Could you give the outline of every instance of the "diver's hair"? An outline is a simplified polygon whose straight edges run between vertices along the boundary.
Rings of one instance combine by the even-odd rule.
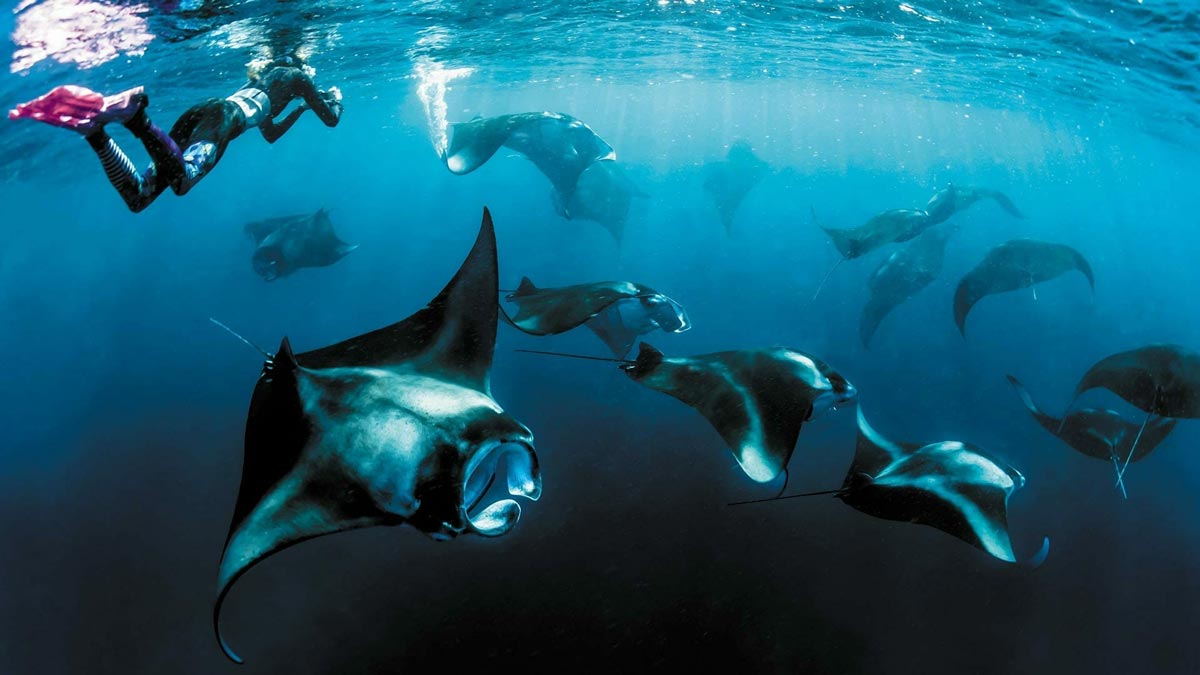
[[[315,69],[308,65],[304,60],[294,56],[278,58],[256,58],[247,63],[247,77],[252,82],[258,81],[274,67],[297,67],[310,78],[315,77],[316,73]]]

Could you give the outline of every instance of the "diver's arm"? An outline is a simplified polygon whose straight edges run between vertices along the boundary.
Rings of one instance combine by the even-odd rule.
[[[317,90],[311,79],[307,79],[299,92],[305,103],[321,120],[327,127],[335,127],[340,120],[343,110],[340,91],[334,86],[325,91]]]
[[[259,125],[259,129],[262,135],[267,142],[272,144],[286,133],[296,122],[308,107],[302,104],[293,110],[279,122],[275,122],[269,118],[264,119]]]

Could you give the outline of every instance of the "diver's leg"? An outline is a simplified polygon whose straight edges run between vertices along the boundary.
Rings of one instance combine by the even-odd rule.
[[[111,137],[110,138],[102,128],[84,137],[99,157],[108,179],[125,202],[130,210],[136,213],[146,208],[166,187],[165,182],[159,180],[153,164],[144,175],[138,172],[132,162]]]
[[[183,172],[176,180],[172,181],[171,186],[176,195],[184,195],[193,188],[216,164],[224,149],[213,142],[204,140],[191,144],[183,153]]]
[[[183,154],[178,145],[167,132],[158,127],[149,117],[145,107],[146,101],[143,101],[140,109],[125,124],[127,129],[142,142],[159,174],[168,183],[172,183],[185,173]]]

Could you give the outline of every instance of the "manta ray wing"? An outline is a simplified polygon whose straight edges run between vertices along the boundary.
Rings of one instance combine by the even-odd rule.
[[[504,141],[505,146],[516,150],[528,158],[549,180],[561,197],[563,204],[570,204],[581,174],[595,162],[615,159],[615,150],[582,121],[565,114],[545,112],[522,123]]]
[[[552,191],[552,199],[560,215],[571,220],[590,220],[601,224],[620,246],[632,204],[633,198],[642,193],[614,160],[599,160],[590,164],[579,174],[572,193],[565,197],[557,188]]]
[[[491,216],[486,209],[478,238],[462,267],[440,294],[423,309],[403,321],[330,346],[297,355],[300,364],[306,368],[355,367],[385,367],[403,362],[414,362],[485,393],[489,392],[489,377],[498,317],[495,304],[498,294],[495,237]]]
[[[284,245],[282,250],[289,255],[288,268],[297,269],[304,267],[321,267],[333,265],[357,247],[341,240],[334,231],[332,222],[326,209],[320,209],[304,222],[280,232],[286,232],[290,240]]]
[[[486,118],[477,118],[467,122],[450,124],[451,131],[449,144],[443,159],[451,172],[457,175],[463,175],[473,172],[489,160],[505,143],[514,129],[525,123],[541,117],[541,113],[524,113]]]
[[[870,342],[882,321],[899,303],[890,302],[888,298],[880,296],[872,296],[865,305],[860,318],[860,338],[864,348],[869,348]]]
[[[308,220],[310,216],[306,214],[277,217],[250,222],[244,225],[244,233],[254,241],[256,245],[261,245],[270,235],[295,224]]]
[[[914,452],[921,447],[914,444],[898,443],[885,438],[870,426],[860,407],[857,414],[858,435],[854,457],[843,485],[843,490],[851,490],[870,480],[893,463]]]
[[[1200,354],[1176,345],[1168,344],[1156,344],[1111,355],[1099,361],[1087,371],[1076,388],[1076,397],[1093,388],[1105,388],[1147,413],[1163,417],[1184,418],[1200,418]]]
[[[594,316],[583,324],[603,341],[613,354],[615,358],[622,359],[626,357],[636,341],[639,334],[625,325],[618,307],[615,303]]]
[[[879,518],[928,525],[969,543],[1002,560],[1015,562],[1007,524],[1007,500],[1025,482],[1019,472],[973,448],[954,440],[919,447],[890,442],[869,426],[860,407],[859,414],[859,440],[855,460],[839,498],[857,510]]]
[[[1063,421],[1046,413],[1035,403],[1030,394],[1023,384],[1015,377],[1011,375],[1007,375],[1006,377],[1017,393],[1023,404],[1038,423],[1047,430],[1057,435],[1063,425]]]

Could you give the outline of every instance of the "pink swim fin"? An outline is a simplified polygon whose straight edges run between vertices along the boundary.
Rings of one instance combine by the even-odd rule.
[[[70,129],[86,134],[102,127],[109,122],[127,123],[145,104],[146,98],[143,93],[143,87],[138,87],[107,97],[97,92],[75,85],[63,85],[55,88],[46,94],[29,102],[20,104],[8,112],[9,120],[30,119],[62,128]]]

